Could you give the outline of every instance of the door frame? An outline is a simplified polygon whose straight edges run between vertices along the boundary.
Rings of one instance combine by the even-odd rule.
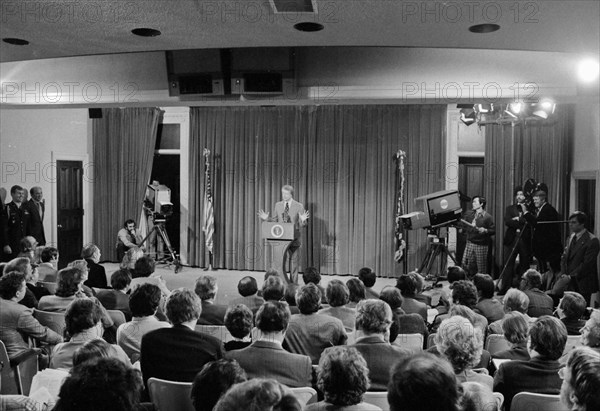
[[[84,214],[82,232],[83,244],[87,244],[91,242],[91,228],[93,212],[92,203],[90,198],[93,179],[93,173],[91,177],[88,172],[93,171],[93,164],[89,163],[89,158],[88,154],[82,155],[71,154],[52,151],[51,156],[50,180],[52,189],[51,192],[51,199],[50,203],[51,207],[51,242],[58,248],[57,226],[58,222],[57,197],[57,161],[81,161],[83,170],[82,189],[82,198]]]

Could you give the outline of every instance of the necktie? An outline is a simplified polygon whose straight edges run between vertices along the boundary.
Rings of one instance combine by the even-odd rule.
[[[289,211],[289,204],[287,201],[285,206],[284,213],[284,222],[290,222]]]
[[[40,218],[43,219],[43,214],[41,206],[41,203],[40,202],[36,202],[36,204],[38,209],[39,215],[40,213]]]

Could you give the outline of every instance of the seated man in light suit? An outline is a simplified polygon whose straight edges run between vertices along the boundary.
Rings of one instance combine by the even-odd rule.
[[[283,349],[282,344],[289,321],[291,315],[287,303],[281,302],[268,301],[261,306],[256,315],[256,326],[258,330],[258,338],[249,346],[243,349],[230,351],[226,354],[227,358],[235,359],[246,372],[249,378],[271,378],[289,387],[310,387],[312,383],[312,371],[311,358],[305,355],[291,353]]]
[[[307,221],[310,216],[309,212],[305,210],[303,205],[293,199],[294,188],[289,185],[284,185],[281,190],[282,196],[282,201],[277,202],[275,205],[274,217],[269,218],[269,213],[261,209],[258,213],[258,215],[262,221],[270,221],[284,223],[294,223],[294,241],[291,241],[284,253],[283,259],[282,272],[288,283],[290,282],[297,283],[298,269],[298,265],[292,266],[292,258],[294,254],[301,246],[301,237],[300,228],[306,225]],[[289,279],[285,274],[286,270],[286,265],[290,273]]]

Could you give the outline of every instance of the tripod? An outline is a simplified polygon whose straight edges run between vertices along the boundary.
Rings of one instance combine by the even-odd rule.
[[[528,227],[529,223],[526,221],[517,236],[513,247],[509,256],[504,265],[500,275],[499,280],[502,286],[500,289],[502,291],[507,290],[511,287],[513,282],[513,278],[508,279],[504,278],[505,273],[510,263],[514,264],[513,258],[516,252],[519,247],[520,242],[524,232],[525,232]],[[509,281],[509,287],[505,286],[505,281]],[[524,264],[520,260],[519,265]]]
[[[439,258],[438,271],[435,275],[436,279],[445,273],[447,265],[447,260],[449,256],[456,266],[457,264],[456,259],[448,248],[447,243],[445,238],[440,238],[440,232],[439,228],[429,230],[429,242],[427,252],[418,271],[421,274],[429,274],[435,263]]]
[[[177,254],[174,249],[173,249],[164,225],[165,220],[154,219],[154,225],[150,231],[146,236],[141,242],[139,246],[141,247],[154,232],[158,233],[162,239],[169,252],[169,255],[166,260],[167,267],[173,266],[175,274],[176,273],[180,272],[182,267],[180,260]]]

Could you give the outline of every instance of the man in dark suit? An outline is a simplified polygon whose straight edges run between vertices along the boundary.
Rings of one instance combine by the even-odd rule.
[[[553,315],[554,303],[552,298],[540,289],[542,282],[542,277],[540,273],[533,269],[530,269],[523,274],[521,282],[521,290],[526,294],[529,299],[529,304],[527,314],[531,317],[540,317],[544,315]]]
[[[523,216],[533,229],[532,246],[532,251],[539,263],[538,272],[546,272],[549,268],[549,264],[560,261],[562,249],[562,244],[560,231],[561,227],[559,223],[560,217],[556,209],[547,202],[547,193],[543,191],[538,191],[534,193],[533,199],[536,211],[531,213],[523,202],[520,206],[523,212]]]
[[[515,203],[508,206],[505,211],[504,220],[505,226],[507,227],[503,241],[504,246],[508,248],[506,267],[503,277],[500,284],[499,294],[504,295],[509,288],[519,286],[520,277],[529,267],[531,256],[531,229],[527,222],[523,216],[523,211],[520,205],[525,201],[524,191],[520,185],[515,188]],[[518,255],[519,259],[519,265],[517,270],[515,270],[515,262]]]
[[[569,275],[571,278],[569,285],[569,290],[577,292],[583,296],[588,306],[590,306],[591,295],[599,290],[597,258],[600,250],[600,241],[586,229],[587,217],[583,212],[576,211],[569,218],[569,226],[572,233],[567,241],[567,245],[562,256],[561,265],[561,271],[563,275]]]
[[[99,247],[93,244],[89,244],[83,247],[81,255],[83,259],[87,262],[88,268],[88,278],[84,284],[89,287],[102,288],[108,288],[106,272],[104,267],[99,264],[101,253]]]
[[[367,363],[371,384],[368,391],[387,391],[388,384],[390,380],[390,373],[392,368],[397,361],[404,356],[411,356],[411,351],[391,344],[385,340],[385,335],[389,332],[392,322],[392,312],[390,306],[382,300],[369,299],[360,301],[356,308],[356,341],[353,346],[361,353]]]
[[[129,307],[129,297],[127,293],[132,279],[127,269],[121,269],[114,272],[111,276],[111,283],[112,289],[101,290],[97,293],[96,297],[107,310],[118,310],[123,312],[127,320],[130,321],[132,317],[131,311]]]
[[[509,361],[501,364],[494,378],[493,391],[503,393],[505,401],[505,409],[510,410],[512,399],[518,392],[530,392],[556,395],[560,393],[560,389],[562,382],[558,374],[561,365],[558,360],[561,356],[565,347],[567,339],[567,332],[565,327],[559,319],[549,316],[543,316],[534,323],[529,332],[530,343],[529,348],[531,359],[527,361]]]
[[[295,252],[301,247],[301,233],[300,228],[307,225],[307,221],[310,216],[309,212],[305,210],[303,204],[298,202],[293,199],[294,189],[291,185],[284,185],[281,191],[283,200],[276,203],[274,209],[274,216],[269,219],[269,213],[261,209],[258,213],[259,218],[264,221],[270,221],[284,223],[294,223],[294,239],[287,247],[283,255],[282,268],[281,272],[288,283],[292,282],[297,284],[298,272],[299,269],[298,264],[292,264],[292,259]],[[289,271],[289,278],[284,274]]]
[[[256,326],[259,332],[258,337],[249,347],[228,352],[225,357],[237,360],[241,367],[246,371],[248,378],[271,378],[289,387],[303,387],[312,386],[312,370],[311,359],[307,355],[288,353],[282,346],[291,315],[287,303],[268,301],[260,307],[256,315]]]
[[[217,280],[214,276],[208,275],[202,275],[196,279],[195,286],[195,292],[201,300],[202,308],[202,313],[198,321],[198,324],[207,325],[224,325],[224,319],[227,309],[226,305],[215,304],[216,295],[218,291]]]
[[[159,329],[149,332],[142,337],[140,362],[144,382],[147,383],[149,378],[154,377],[172,381],[193,382],[194,378],[206,363],[223,358],[224,351],[222,342],[214,337],[194,330],[202,309],[200,298],[192,291],[185,289],[173,290],[166,303],[166,314],[173,327]]]
[[[28,209],[23,203],[25,195],[25,190],[20,186],[16,185],[11,187],[11,193],[12,201],[5,206],[6,223],[4,236],[6,240],[3,250],[5,261],[9,261],[17,257],[20,251],[20,242],[27,234],[30,217],[30,213]]]
[[[29,209],[30,215],[27,232],[37,240],[38,245],[42,246],[46,244],[46,241],[43,222],[45,214],[45,202],[43,198],[43,192],[41,188],[36,186],[30,189],[31,199],[24,205]]]

